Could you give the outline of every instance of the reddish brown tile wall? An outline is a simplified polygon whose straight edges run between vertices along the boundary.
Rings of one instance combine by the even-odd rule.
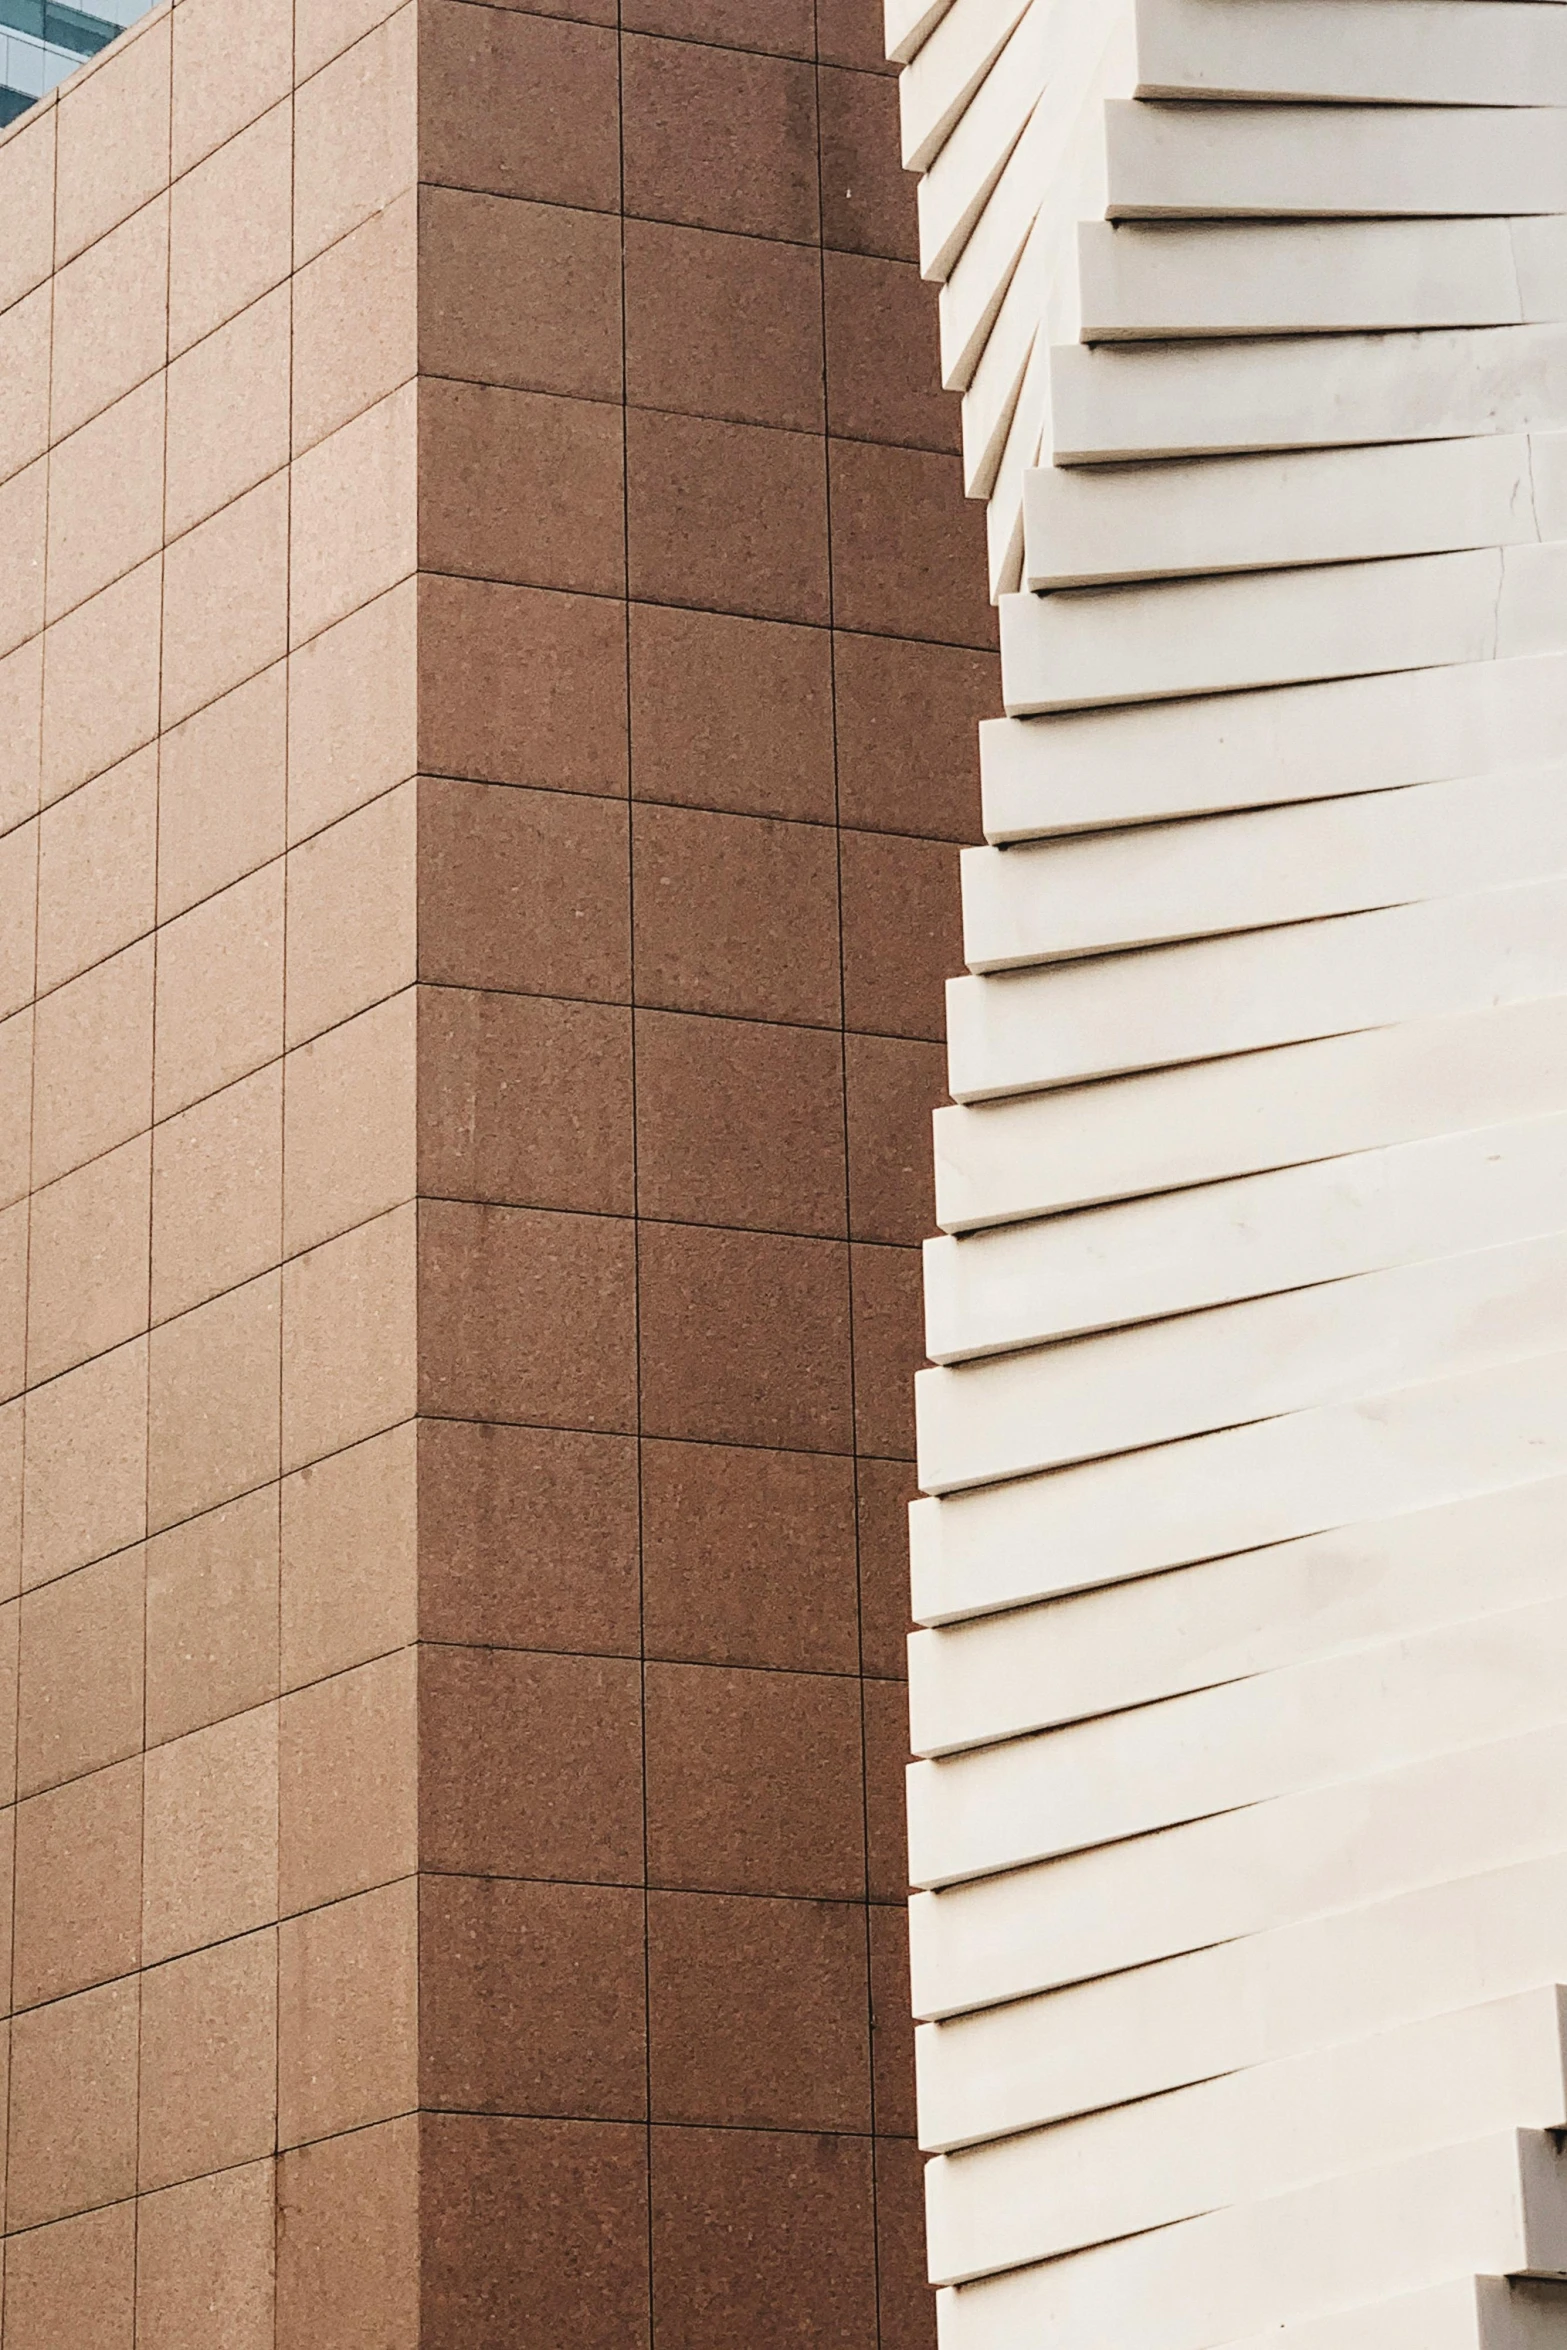
[[[977,831],[973,725],[997,692],[977,511],[964,505],[872,0],[630,0],[500,9],[459,0],[178,0],[0,146],[0,557],[0,1696],[17,1710],[14,1898],[5,2350],[731,2350],[925,2350],[933,2333],[921,2272],[901,1903],[903,1524],[943,974],[958,963],[955,844]]]
[[[421,838],[421,1408],[423,1866],[421,2088],[427,2108],[425,2339],[469,2347],[922,2350],[935,2338],[923,2267],[902,1894],[903,1651],[912,1374],[921,1356],[918,1242],[931,1227],[929,1109],[942,1092],[942,980],[960,964],[954,843],[978,837],[975,723],[998,695],[979,512],[962,500],[954,404],[936,385],[934,291],[922,285],[875,0],[621,0],[515,11],[427,0],[422,68],[422,426],[422,767]]]

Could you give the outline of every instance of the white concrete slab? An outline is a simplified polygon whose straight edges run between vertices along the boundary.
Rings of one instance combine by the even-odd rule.
[[[968,1103],[1402,1022],[1553,996],[1567,987],[1567,884],[1551,879],[1321,920],[948,983],[948,1080],[955,1102]]]
[[[1047,315],[1055,268],[1069,264],[1075,291],[1076,221],[1102,214],[1107,200],[1101,106],[1106,95],[1129,88],[1135,71],[1130,21],[1123,10],[1095,16],[1076,11],[1072,49],[1049,79],[961,252],[950,261],[938,306],[942,380],[947,389],[968,392],[983,365],[988,380],[1003,374],[1019,344],[1029,345]],[[1080,326],[1074,306],[1056,318],[1058,334],[1074,341]],[[999,404],[993,380],[980,391],[988,411]],[[1007,300],[1011,304],[1002,338],[992,349],[998,319]],[[982,434],[971,413],[964,435],[970,449]]]
[[[941,377],[945,389],[965,391],[987,347],[999,312],[1039,215],[1045,174],[1051,170],[1048,121],[1036,105],[960,251],[948,261],[938,304]]]
[[[1567,1733],[1558,1725],[1520,1737],[1428,1758],[1375,1777],[1313,1789],[1217,1817],[913,1898],[909,1907],[914,2011],[929,2020],[1171,1958],[1527,1862],[1567,1852],[1567,1789],[1561,1783]]]
[[[910,170],[924,170],[935,158],[1031,0],[952,0],[952,4],[927,30],[911,62],[899,78],[904,166]]]
[[[1374,1775],[1418,1758],[1567,1720],[1567,1600],[1558,1595],[1535,1604],[1254,1675],[1093,1720],[912,1765],[908,1781],[911,1881],[936,1888],[1317,1787]]]
[[[1227,2207],[1279,2196],[1321,2180],[1514,2128],[1547,2131],[1567,2125],[1562,1990],[1549,1985],[1457,2012],[1425,2018],[1362,2040],[1268,2064],[934,2160],[926,2173],[929,2268],[933,2281],[957,2283]]]
[[[952,4],[952,0],[884,0],[884,29],[886,54],[890,60],[902,63],[909,61]]]
[[[918,182],[917,197],[921,272],[928,280],[943,281],[964,249],[1038,103],[1049,76],[1052,47],[1059,44],[1058,18],[1081,26],[1083,13],[1073,0],[1033,0],[927,173]]]
[[[1507,216],[1567,211],[1567,116],[1559,106],[1412,106],[1172,105],[1118,99],[1107,104],[1108,211],[1111,218]],[[1331,50],[1319,39],[1315,54]]]
[[[1282,2320],[1331,2314],[1336,2308],[1445,2282],[1460,2261],[1475,2273],[1567,2272],[1567,2155],[1546,2135],[1521,2132],[1427,2153],[1379,2170],[1367,2170],[963,2288],[944,2294],[938,2329],[943,2350],[1055,2350],[1055,2345],[1136,2342],[1142,2350],[1199,2350]]]
[[[1567,1398],[1567,1359],[1560,1354],[1514,1362],[1343,1405],[1331,1405],[1012,1482],[916,1502],[911,1510],[911,1562],[915,1619],[934,1624],[985,1614],[1364,1521],[1371,1522],[1560,1474],[1567,1468],[1567,1434],[1556,1422]]]
[[[1567,265],[1567,224],[1550,217],[1529,220],[1459,219],[1293,223],[1145,225],[1084,219],[1078,227],[1082,339],[1088,343],[1174,338],[1244,337],[1487,326],[1559,319],[1564,313],[1563,272]],[[1533,266],[1521,282],[1519,261],[1526,243]]]
[[[1003,598],[1000,609],[1003,701],[1013,716],[1493,659],[1560,650],[1567,642],[1567,542],[1399,559]]]
[[[1557,761],[1567,740],[1567,658],[1559,654],[1151,705],[1028,719],[993,718],[980,724],[985,831],[997,843],[1403,786]]]
[[[1534,1986],[1551,1978],[1567,1936],[1567,1851],[1443,1882],[990,2008],[917,2027],[916,2046],[923,2145],[948,2150],[1347,2042]],[[953,1897],[921,1897],[921,1916]]]
[[[1557,320],[1567,314],[1567,219],[1546,217],[1514,220],[1510,229],[1522,317],[1526,320]]]
[[[939,1212],[950,1236],[929,1249],[931,1336],[944,1363],[921,1382],[922,1475],[933,1493],[913,1507],[914,1826],[913,1962],[927,2138],[938,2147],[936,2269],[949,2350],[1567,2350],[1567,2288],[1520,2302],[1508,2270],[1567,2275],[1567,2173],[1528,2119],[1565,2120],[1556,1998],[1547,2036],[1478,2010],[1567,1979],[1567,1213],[1567,5],[1530,0],[891,0],[908,154],[921,171],[922,262],[941,290],[943,379],[961,393],[964,484],[984,500],[1009,712],[983,739],[988,837],[965,878],[970,976],[952,991],[953,1108],[938,1114]]]
[[[1466,2276],[1397,2299],[1271,2329],[1267,2335],[1230,2346],[1232,2350],[1297,2350],[1560,2350],[1567,2341],[1567,2286],[1543,2280]]]
[[[911,1744],[915,1755],[938,1755],[1320,1660],[1349,1654],[1558,1597],[1562,1526],[1567,1520],[1567,1483],[1550,1478],[1372,1524],[1359,1524],[978,1620],[919,1631],[909,1641]]]
[[[961,356],[964,395],[960,417],[966,495],[988,495],[996,481],[1026,370],[1045,330],[1043,320],[1059,270],[1068,264],[1070,253],[1042,211],[1034,220],[1009,280],[1000,288],[996,307],[974,323],[983,329],[983,346]],[[1042,435],[1049,384],[1048,351],[1042,358],[1037,412]],[[1031,139],[1040,119],[1037,115],[1024,140]]]
[[[1140,96],[1368,99],[1390,103],[1531,106],[1567,102],[1567,21],[1553,5],[1466,6],[1447,0],[1251,0],[1239,11],[1222,0],[1141,0],[1138,8]]]
[[[1469,549],[1537,540],[1543,536],[1531,491],[1530,439],[1519,435],[1114,468],[1037,467],[1024,476],[1025,586],[1033,592]]]
[[[1567,326],[1556,322],[1405,335],[1278,338],[1239,344],[1060,345],[1052,353],[1052,457],[1056,463],[1090,463],[1455,437],[1476,434],[1567,430]]]
[[[1435,1380],[1527,1355],[1549,1354],[1567,1339],[1567,1232],[1431,1259],[917,1374],[916,1397],[921,1485],[927,1493],[951,1491],[1400,1388],[1426,1373]]]
[[[1023,550],[1022,484],[1025,472],[1038,461],[1046,421],[1049,381],[1049,352],[1042,340],[1036,340],[1031,348],[986,509],[988,574],[993,598],[1017,591],[1021,585]]]
[[[961,856],[965,957],[971,971],[988,972],[1437,898],[1555,873],[1567,854],[1567,761],[1546,766],[1167,825],[1139,827],[1041,844],[966,850]]]
[[[1475,1130],[1054,1218],[925,1244],[926,1351],[937,1364],[950,1364],[1297,1288],[1543,1235],[1567,1225],[1567,1120],[1557,1115],[1508,1127]]]
[[[938,1222],[948,1231],[964,1231],[1430,1137],[1545,1115],[1567,1106],[1567,1002],[1559,995],[1315,1040],[1254,1054],[984,1104],[945,1107],[935,1113]]]

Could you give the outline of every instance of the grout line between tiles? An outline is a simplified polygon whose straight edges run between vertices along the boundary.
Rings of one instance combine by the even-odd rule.
[[[843,823],[839,728],[834,530],[831,354],[825,266],[825,163],[822,140],[821,65],[814,68],[818,217],[823,222],[821,278],[824,430],[822,439],[829,618],[829,669],[833,728],[836,873],[838,897],[838,967],[844,1229],[852,1235],[854,1227],[847,1066],[848,979],[844,923]],[[870,2174],[871,2277],[877,2343],[881,2343],[880,2235],[875,2157],[876,2085],[870,1908],[871,1866],[868,1771],[869,1761],[864,1692],[864,1577],[861,1534],[862,1504],[860,1464],[857,1323],[851,1254],[846,1263],[848,1352],[855,1520],[856,1609],[861,1837],[861,1867],[866,1900],[862,1909],[864,2048],[871,2151]],[[812,0],[813,34],[819,31],[819,0]]]
[[[789,1682],[824,1682],[840,1688],[850,1683],[899,1688],[907,1686],[901,1676],[867,1674],[857,1668],[791,1665],[693,1656],[659,1650],[637,1651],[558,1646],[496,1640],[424,1637],[419,1646],[451,1656],[511,1657],[562,1663],[643,1665],[667,1672],[722,1674]],[[146,1742],[141,1747],[21,1791],[15,1803],[0,1810],[12,1812],[134,1762],[220,1729],[399,1657],[410,1644],[402,1642],[300,1680],[281,1682],[278,1694]],[[128,1555],[134,1545],[33,1588],[48,1591]],[[778,1894],[777,1898],[826,1899],[863,1904],[870,1896],[861,1894]],[[507,1877],[520,1873],[504,1870],[434,1869],[431,1873]],[[737,1892],[735,1887],[705,1886],[691,1890]]]
[[[278,1097],[278,1149],[277,1248],[281,1261],[287,1182],[288,999],[290,871],[292,863],[292,690],[294,667],[293,579],[292,574],[295,429],[298,146],[297,141],[298,5],[290,7],[290,67],[287,99],[289,164],[288,473],[284,575],[285,651],[283,671],[283,782],[282,965],[279,1007],[280,1079]],[[284,2231],[281,2169],[283,1993],[282,1932],[274,1931],[273,2070],[271,2331],[275,2350],[278,2321],[277,2275]],[[281,1271],[279,1277],[277,1542],[276,1661],[277,1708],[280,1733],[282,1721],[283,1595],[283,1473],[287,1346],[287,1310]],[[279,1734],[274,1783],[274,1917],[281,1926],[281,1743]]]
[[[145,1770],[148,1651],[145,1546],[141,1552],[141,1672],[139,1746],[141,1750],[138,1825],[135,2115],[133,2184],[137,2192],[132,2215],[132,2332],[135,2343],[142,2340],[140,2281],[140,2187],[142,2156],[142,1970],[145,1934],[146,1818]],[[153,840],[154,911],[161,832],[163,706],[166,611],[166,568],[163,550],[168,524],[168,456],[169,270],[172,206],[164,203],[163,362],[161,373],[161,453],[157,665],[157,734],[154,751]],[[143,1413],[143,1478],[142,1519],[144,1535],[151,1510],[151,1346],[146,1349]],[[165,198],[172,169],[174,79],[171,13],[167,38],[168,146],[165,158]],[[152,1266],[152,1188],[149,1144],[147,1215],[147,1319],[150,1325]],[[156,1031],[154,1026],[148,1065],[149,1113],[155,1088]],[[153,1003],[155,1007],[159,941],[156,927],[151,934]]]
[[[15,1947],[18,1881],[16,1819],[16,1790],[19,1782],[21,1701],[20,1594],[27,1539],[27,1401],[23,1394],[21,1489],[18,1513],[18,1558],[17,1651],[11,1761],[11,1828],[9,1945],[5,1953],[6,2017],[6,2123],[3,2168],[3,2198],[0,2202],[0,2245],[10,2230],[10,2160],[13,2141],[14,2077]],[[36,995],[41,869],[41,853],[34,866],[33,974],[28,1101],[28,1166],[29,1180],[24,1297],[24,1368],[31,1327],[32,1223],[31,1199],[37,1088]],[[51,196],[51,273],[49,279],[49,347],[46,418],[53,406],[55,252],[58,228],[58,125],[52,143],[53,178]],[[38,764],[34,795],[35,807],[41,807],[46,664],[40,658]],[[50,466],[46,452],[43,564],[45,606],[47,601],[47,581]],[[5,2322],[5,2271],[0,2271],[0,2336]]]
[[[578,2112],[556,2108],[524,2110],[493,2106],[442,2105],[428,2108],[406,2107],[312,2137],[290,2141],[289,2152],[343,2143],[424,2111],[452,2118],[621,2130],[632,2127],[648,2131],[722,2132],[770,2137],[842,2140],[869,2144],[869,2132],[806,2122],[782,2123],[749,2120],[737,2123],[664,2117],[648,2122],[644,2116]],[[191,2187],[257,2168],[266,2156],[246,2156],[132,2195],[119,2196],[66,2211],[13,2231],[16,2238],[40,2235],[48,2229],[156,2196],[178,2193]],[[897,2142],[914,2145],[914,2139],[900,2136]]]
[[[632,1336],[635,1391],[638,1659],[638,1749],[641,1847],[642,2041],[644,2107],[643,2180],[648,2346],[657,2350],[657,2249],[654,2223],[653,2072],[653,2005],[649,1876],[650,1824],[647,1759],[648,1729],[646,1518],[643,1430],[643,1334],[641,1314],[641,1177],[636,1004],[637,992],[636,863],[631,827],[635,793],[635,725],[632,699],[630,473],[630,360],[627,311],[625,60],[624,0],[616,0],[616,75],[620,345],[621,511],[621,562],[627,590],[623,611],[622,655],[625,683],[627,834],[626,861],[628,988],[632,1009],[630,1024],[630,1128],[632,1207]]]

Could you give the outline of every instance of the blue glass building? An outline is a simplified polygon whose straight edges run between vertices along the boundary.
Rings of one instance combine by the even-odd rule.
[[[65,4],[63,0],[0,0],[0,128],[15,118],[88,57],[98,52],[147,9],[151,0],[97,0],[93,12]]]

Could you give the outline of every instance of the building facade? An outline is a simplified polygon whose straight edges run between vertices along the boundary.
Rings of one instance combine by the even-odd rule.
[[[948,1004],[952,1105],[937,1112],[938,1192],[914,1543],[912,1951],[942,2350],[1541,2350],[1567,2340],[1567,1911],[1562,1783],[1567,1314],[1562,1206],[1567,597],[1567,13],[1469,0],[1137,0],[1135,7],[891,0],[907,160],[921,170],[922,264],[941,281],[944,380],[963,395],[967,485],[987,499],[1007,716],[985,726],[984,846],[964,858],[966,963]]]
[[[1559,2350],[1567,2340],[1567,1843],[1563,1783],[1567,1050],[1567,12],[1554,0],[373,0],[173,0],[130,26],[14,0],[0,138],[0,1726],[6,2350],[1138,2350]]]
[[[5,2350],[719,2350],[738,2341],[913,2350],[934,2338],[922,2251],[904,1914],[906,1506],[944,976],[958,962],[957,847],[979,836],[975,722],[1001,707],[979,509],[966,503],[877,9],[864,0],[571,0],[511,9],[458,0],[181,0],[148,14],[0,137],[0,1648],[7,1696]]]

